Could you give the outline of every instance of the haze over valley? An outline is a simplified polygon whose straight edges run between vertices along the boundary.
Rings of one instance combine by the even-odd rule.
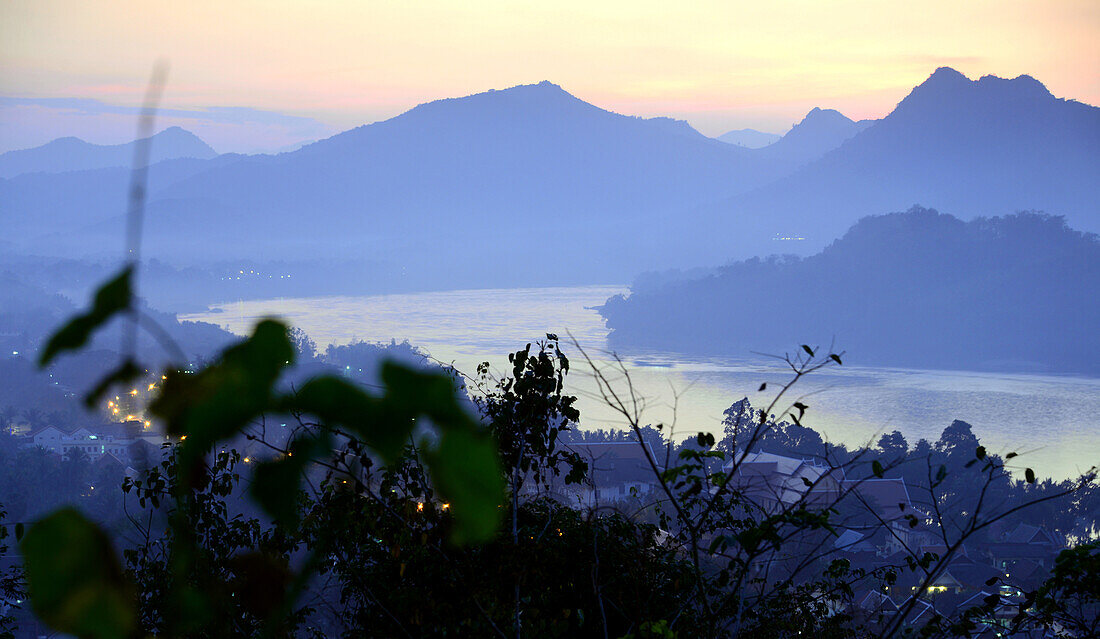
[[[804,2],[667,7],[644,3],[314,3],[66,4],[0,3],[0,435],[0,638],[177,636],[611,638],[1088,638],[1100,629],[1100,556],[1100,13],[1082,3]]]

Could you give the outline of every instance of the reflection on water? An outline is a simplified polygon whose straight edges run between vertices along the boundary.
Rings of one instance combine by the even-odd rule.
[[[912,445],[919,437],[934,440],[954,418],[969,421],[990,451],[1027,453],[1018,460],[1056,478],[1068,477],[1100,460],[1100,379],[1073,377],[859,367],[857,354],[848,354],[844,367],[832,367],[808,377],[793,389],[790,401],[800,398],[810,406],[805,422],[836,442],[863,444],[884,431],[901,430]],[[625,390],[625,378],[613,374],[615,361],[606,350],[606,327],[592,308],[625,288],[620,286],[477,290],[355,297],[323,297],[232,302],[180,319],[208,321],[240,334],[248,331],[258,318],[276,315],[305,330],[321,346],[357,341],[408,340],[436,358],[471,373],[482,360],[503,368],[507,353],[554,331],[566,342],[569,335]],[[719,430],[723,409],[745,395],[761,407],[773,398],[770,392],[790,377],[782,362],[748,354],[744,360],[690,358],[670,353],[625,353],[622,360],[640,403],[644,405],[643,422],[675,424],[677,432],[685,435],[704,430]],[[596,387],[578,352],[573,352],[572,392],[581,397],[582,422],[589,427],[621,425],[622,420],[593,396]],[[768,392],[756,392],[762,382],[768,382]]]

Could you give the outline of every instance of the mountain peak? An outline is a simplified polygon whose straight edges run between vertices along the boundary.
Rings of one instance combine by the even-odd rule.
[[[516,85],[512,87],[497,90],[491,89],[487,92],[475,95],[497,94],[518,95],[534,97],[542,99],[554,99],[565,98],[573,100],[580,100],[567,91],[561,86],[547,80],[544,80],[537,83]]]
[[[992,75],[983,76],[977,81],[977,85],[981,88],[993,91],[1003,92],[1022,97],[1043,98],[1054,97],[1043,83],[1031,76],[1025,74],[1012,79],[1007,79]]]
[[[763,132],[749,128],[740,129],[729,131],[715,138],[727,143],[754,149],[765,147],[778,141],[782,136],[778,134]]]
[[[198,136],[191,132],[178,126],[171,126],[152,136],[154,160],[165,159],[175,157],[209,158],[217,155],[216,151]]]
[[[485,91],[465,96],[441,99],[423,103],[399,116],[397,118],[433,116],[443,113],[454,114],[455,109],[467,111],[473,113],[482,109],[513,109],[518,105],[539,108],[561,108],[565,106],[591,106],[569,93],[560,86],[544,79],[539,83],[517,85],[503,89],[489,89]]]
[[[936,69],[920,86],[932,84],[957,84],[969,83],[970,81],[964,74],[950,67],[944,66]]]
[[[922,83],[913,89],[910,93],[898,106],[895,112],[926,111],[941,113],[943,109],[957,109],[964,104],[1003,103],[1054,99],[1054,97],[1041,82],[1030,76],[1024,74],[1010,80],[988,74],[975,81],[948,67],[941,67]]]
[[[814,107],[807,114],[799,124],[794,127],[807,126],[805,125],[813,126],[822,124],[829,125],[849,125],[854,124],[852,120],[834,109],[823,109],[819,107]]]

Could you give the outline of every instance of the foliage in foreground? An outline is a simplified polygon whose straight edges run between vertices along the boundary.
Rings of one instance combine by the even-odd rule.
[[[466,412],[451,377],[389,363],[382,371],[382,393],[370,394],[343,378],[322,375],[289,390],[279,381],[302,348],[302,337],[269,320],[200,370],[170,370],[151,410],[178,440],[161,463],[121,487],[140,507],[131,520],[141,539],[125,547],[121,563],[106,532],[73,509],[58,510],[15,536],[21,536],[28,590],[35,613],[54,629],[81,637],[196,636],[330,636],[765,637],[813,634],[836,638],[911,634],[966,637],[1005,603],[998,595],[950,619],[908,622],[916,597],[898,615],[851,617],[852,596],[859,585],[886,588],[908,571],[922,592],[966,541],[1014,511],[1071,494],[1071,487],[1000,512],[979,506],[963,521],[937,522],[946,551],[910,557],[900,565],[861,570],[827,552],[844,515],[843,493],[822,501],[804,496],[776,508],[734,482],[747,451],[799,430],[807,407],[798,401],[777,416],[772,411],[792,383],[823,366],[842,363],[839,355],[809,348],[788,360],[794,377],[765,411],[740,406],[723,441],[703,433],[661,463],[648,447],[645,454],[659,490],[637,513],[572,509],[543,496],[585,479],[586,462],[559,444],[580,415],[562,388],[569,365],[554,336],[510,355],[511,375],[496,381],[484,366],[474,382],[480,421]],[[1025,598],[1013,623],[1016,628],[1095,628],[1097,566],[1094,546],[1063,552],[1051,581]],[[930,505],[952,498],[959,481],[974,483],[991,496],[1006,479],[1004,462],[960,435],[958,445],[940,452],[960,463],[928,470]],[[99,323],[128,308],[128,270],[98,295],[94,310],[65,327],[45,350],[43,360],[82,346]],[[641,422],[636,400],[592,365],[604,401],[623,415],[637,443],[653,437]],[[869,465],[871,477],[884,477],[895,465],[855,453],[831,469],[853,471]],[[231,442],[243,437],[269,450],[247,474]],[[96,390],[131,379],[141,369],[130,356]],[[269,440],[264,424],[276,417],[294,425],[285,439]],[[21,592],[22,582],[13,574],[0,595]],[[826,478],[803,479],[811,490]]]
[[[251,495],[266,513],[289,531],[297,525],[299,483],[311,462],[331,456],[335,437],[354,437],[383,461],[395,461],[408,441],[418,438],[435,488],[453,504],[452,542],[465,543],[489,539],[495,531],[504,490],[494,442],[458,403],[451,378],[389,363],[382,371],[384,393],[374,396],[338,377],[320,375],[293,392],[281,391],[278,382],[297,354],[286,327],[269,319],[259,324],[249,338],[224,350],[216,360],[199,370],[168,370],[159,395],[149,409],[179,441],[172,461],[174,482],[155,480],[156,487],[167,494],[145,493],[145,499],[173,502],[168,523],[172,537],[163,552],[165,603],[158,612],[164,634],[183,635],[214,627],[217,593],[203,587],[212,581],[204,561],[209,542],[229,543],[200,516],[210,497],[224,497],[228,488],[211,487],[224,463],[219,456],[212,471],[208,460],[218,444],[236,436],[265,415],[310,416],[315,427],[292,438],[281,455],[259,464],[252,478]],[[29,527],[22,542],[28,590],[35,613],[54,629],[84,637],[124,637],[144,635],[134,583],[123,570],[106,534],[75,510],[60,510]],[[57,331],[42,350],[39,363],[45,365],[64,352],[80,349],[97,329],[118,314],[137,314],[131,281],[135,268],[128,266],[96,292],[91,308]],[[292,600],[316,570],[319,547],[284,580],[285,591],[274,599],[283,602],[257,623],[267,635],[278,629]],[[87,399],[93,403],[114,384],[130,381],[142,372],[131,351],[117,368],[99,383]],[[431,423],[431,432],[416,433],[418,423]],[[238,545],[258,540],[246,536]]]

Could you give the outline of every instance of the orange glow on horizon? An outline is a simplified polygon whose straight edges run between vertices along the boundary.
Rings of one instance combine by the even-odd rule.
[[[1090,0],[998,0],[903,2],[892,0],[779,1],[772,3],[703,2],[680,6],[650,0],[535,4],[488,0],[418,4],[375,1],[193,2],[185,6],[131,0],[107,4],[17,0],[1,4],[0,94],[33,97],[93,97],[113,104],[138,105],[154,58],[165,56],[172,64],[166,107],[244,106],[312,117],[340,129],[391,117],[422,102],[546,80],[604,108],[632,115],[682,117],[709,135],[745,125],[781,133],[814,106],[837,108],[854,118],[880,117],[938,66],[952,66],[970,77],[1034,75],[1059,96],[1100,104],[1100,5]]]

